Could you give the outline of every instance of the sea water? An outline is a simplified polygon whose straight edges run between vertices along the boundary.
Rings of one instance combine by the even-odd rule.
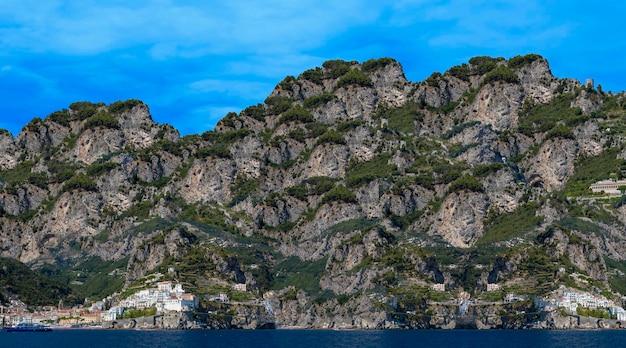
[[[14,333],[0,332],[0,347],[31,348],[49,347],[84,348],[155,347],[159,348],[180,347],[283,347],[288,348],[311,347],[331,348],[360,347],[364,348],[373,347],[397,348],[402,347],[501,347],[566,348],[589,347],[626,347],[626,330],[598,330],[586,331],[578,330],[554,331],[522,330],[518,331],[500,330],[423,330],[377,331],[287,330],[234,330],[216,331],[212,330],[192,331],[133,330],[58,330],[46,333]]]

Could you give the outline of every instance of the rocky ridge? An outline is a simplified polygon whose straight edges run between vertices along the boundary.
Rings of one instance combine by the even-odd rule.
[[[0,256],[18,259],[36,269],[54,269],[57,274],[77,269],[85,259],[97,258],[104,265],[124,264],[104,276],[123,280],[126,290],[136,288],[156,274],[188,283],[194,291],[207,294],[223,291],[238,282],[248,285],[247,300],[267,298],[275,308],[277,324],[287,326],[353,328],[384,328],[411,321],[405,313],[445,313],[443,304],[468,294],[472,298],[490,298],[485,285],[497,281],[508,292],[547,293],[562,284],[573,285],[572,273],[584,274],[595,281],[577,286],[618,296],[626,290],[624,256],[624,216],[621,198],[593,197],[586,187],[594,181],[624,174],[626,160],[623,149],[624,95],[603,92],[574,80],[553,77],[547,61],[536,54],[511,58],[478,57],[417,83],[406,80],[399,62],[386,58],[359,63],[334,60],[281,81],[263,103],[226,115],[211,132],[181,137],[172,126],[155,124],[146,105],[136,100],[107,104],[78,102],[43,119],[33,119],[16,137],[0,131]],[[445,292],[431,290],[433,284],[444,284]]]

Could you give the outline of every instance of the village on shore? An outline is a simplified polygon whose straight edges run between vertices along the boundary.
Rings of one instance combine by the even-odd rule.
[[[7,306],[0,306],[0,324],[6,328],[26,322],[60,328],[84,327],[93,328],[112,328],[114,323],[142,316],[150,316],[168,314],[192,314],[199,310],[199,297],[186,291],[181,284],[170,281],[156,282],[156,287],[140,290],[114,303],[111,297],[86,306],[82,305],[66,308],[61,301],[57,307],[45,306],[34,309],[29,307],[18,299],[13,299]],[[531,296],[520,296],[510,293],[504,298],[505,303],[533,299],[535,311],[543,313],[556,313],[567,316],[588,316],[616,320],[620,322],[626,320],[626,310],[620,306],[600,295],[596,295],[583,291],[562,286],[546,297]],[[224,304],[232,301],[225,292],[205,297],[207,301]],[[458,315],[464,315],[474,303],[469,300],[459,301]],[[246,284],[234,284],[233,291],[246,292]],[[499,284],[488,284],[487,291],[501,291]],[[433,290],[446,291],[442,284],[433,284]],[[269,314],[274,315],[273,310],[269,304]],[[207,325],[196,325],[198,329]]]
[[[186,292],[181,284],[168,281],[157,282],[157,287],[137,291],[118,303],[113,303],[111,297],[95,302],[88,306],[79,305],[67,309],[61,301],[58,306],[44,306],[34,310],[18,299],[11,300],[9,306],[0,306],[0,323],[4,326],[14,326],[22,322],[29,322],[40,324],[62,326],[98,326],[105,322],[109,322],[125,318],[131,318],[133,314],[153,314],[171,312],[192,312],[198,309],[199,301],[197,296]],[[220,302],[228,302],[229,298],[224,292],[208,300]],[[245,284],[237,284],[237,290],[245,290]]]

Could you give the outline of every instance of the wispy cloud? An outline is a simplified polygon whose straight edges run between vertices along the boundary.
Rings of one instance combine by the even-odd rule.
[[[204,131],[225,114],[262,101],[275,85],[287,75],[296,75],[329,59],[363,60],[378,57],[394,57],[402,63],[409,78],[420,78],[462,62],[474,55],[513,55],[534,52],[543,54],[563,68],[567,76],[586,75],[580,68],[593,66],[596,77],[621,74],[623,42],[620,15],[626,12],[626,5],[616,2],[595,6],[578,0],[530,1],[496,0],[398,0],[394,1],[356,0],[249,1],[139,0],[135,1],[3,0],[0,6],[0,68],[4,94],[0,101],[0,115],[11,115],[14,123],[7,127],[15,133],[34,116],[42,117],[77,100],[112,102],[119,99],[136,98],[144,100],[159,121],[172,123],[184,133]],[[605,59],[588,54],[590,48]],[[602,82],[610,89],[612,82]]]

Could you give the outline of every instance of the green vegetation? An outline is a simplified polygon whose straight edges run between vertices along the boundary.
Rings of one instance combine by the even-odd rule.
[[[610,315],[607,309],[602,308],[594,309],[586,308],[578,306],[576,310],[577,315],[589,317],[608,319],[610,318]]]
[[[83,126],[83,130],[91,129],[99,127],[109,128],[114,129],[120,129],[119,121],[106,111],[100,111],[95,115],[88,118],[85,122]]]
[[[565,139],[575,139],[575,137],[573,131],[571,130],[566,126],[562,124],[559,124],[547,132],[545,136],[544,141],[546,140],[558,138]]]
[[[373,117],[380,118],[384,118],[388,119],[388,125],[389,129],[395,130],[406,133],[411,133],[415,132],[415,122],[421,121],[424,117],[419,113],[417,104],[413,101],[408,101],[400,108],[389,108],[386,104],[380,103],[376,115]]]
[[[312,261],[306,261],[292,255],[276,265],[272,273],[276,275],[272,283],[272,288],[276,290],[284,288],[289,286],[293,286],[298,289],[302,289],[310,295],[320,293],[319,281],[320,277],[325,271],[325,266],[327,261],[327,257]]]
[[[410,225],[416,221],[423,215],[423,211],[418,210],[401,216],[399,215],[390,215],[389,218],[393,224],[402,230],[407,229]]]
[[[565,195],[573,197],[578,197],[592,194],[589,186],[594,182],[607,179],[610,175],[616,171],[616,168],[621,168],[626,165],[626,161],[622,159],[618,158],[618,149],[613,147],[604,151],[597,156],[582,157],[576,162],[575,166],[576,170],[567,182],[563,191]]]
[[[230,148],[226,145],[222,143],[216,143],[208,147],[199,149],[195,154],[195,158],[204,158],[208,157],[219,158],[231,158]]]
[[[323,63],[322,65],[327,71],[327,76],[330,78],[335,79],[340,77],[344,75],[350,71],[350,68],[353,63],[351,62],[347,62],[343,60],[330,60]]]
[[[241,113],[241,114],[246,115],[255,119],[259,121],[263,121],[265,117],[265,109],[263,105],[264,104],[258,104],[255,106],[250,106],[244,109]]]
[[[254,133],[250,129],[240,129],[226,132],[206,131],[201,135],[202,139],[210,143],[210,145],[203,148],[199,148],[195,154],[195,158],[204,158],[208,157],[221,158],[231,158],[231,153],[229,145],[234,143]],[[172,147],[178,151],[182,150],[174,142]]]
[[[611,124],[611,130],[605,130],[612,134],[619,134],[623,133],[626,125],[623,118],[626,116],[626,101],[623,96],[615,95],[603,95],[603,102],[600,108],[591,114],[593,118],[603,118],[609,120],[618,120],[618,122]]]
[[[505,65],[499,65],[494,69],[488,72],[485,76],[483,83],[487,84],[488,83],[492,83],[500,81],[510,83],[519,83],[519,80],[516,74],[512,71]]]
[[[361,70],[356,68],[351,70],[347,73],[345,75],[341,76],[337,84],[336,88],[345,87],[351,85],[363,87],[368,87],[372,86],[372,82],[370,78]]]
[[[326,131],[325,133],[318,137],[317,141],[317,145],[330,144],[334,144],[341,145],[346,144],[346,142],[344,138],[341,134],[336,131],[331,129],[331,130]]]
[[[439,81],[441,80],[442,76],[443,75],[439,72],[434,72],[427,78],[426,78],[424,82],[428,85],[432,87],[438,87],[439,85]]]
[[[71,117],[69,111],[66,109],[64,109],[60,111],[56,111],[47,116],[46,119],[68,127],[69,127]]]
[[[338,185],[329,191],[323,196],[322,200],[322,204],[334,202],[357,203],[356,195],[343,185]]]
[[[103,103],[93,103],[85,101],[83,102],[75,102],[70,105],[69,110],[64,109],[60,111],[56,111],[47,116],[46,119],[55,122],[64,126],[69,127],[71,121],[82,121],[87,119],[97,114],[99,109],[106,105]]]
[[[70,267],[64,266],[63,264],[55,266],[46,263],[40,270],[41,273],[62,284],[67,284],[80,299],[88,298],[92,300],[99,300],[121,290],[124,284],[124,275],[128,261],[128,257],[116,261],[112,260],[106,261],[97,256],[91,256]]]
[[[311,122],[313,123],[309,123],[305,124],[305,128],[307,129],[307,137],[310,138],[316,138],[323,134],[327,131],[328,127],[328,126],[322,123],[316,122]]]
[[[126,310],[123,314],[123,319],[127,319],[144,317],[156,315],[157,311],[156,307],[148,307],[150,308],[136,309],[130,309]]]
[[[44,126],[44,123],[42,119],[41,118],[35,117],[29,123],[25,125],[24,129],[31,132],[38,132],[39,130],[39,128]]]
[[[389,154],[383,152],[366,162],[361,162],[351,161],[346,169],[346,185],[353,188],[358,187],[377,179],[386,178],[391,178],[395,175],[397,175],[397,166],[394,164],[388,164],[390,158]]]
[[[70,110],[74,111],[78,120],[85,120],[94,115],[98,112],[98,109],[106,105],[103,103],[98,103],[94,104],[90,102],[75,102],[70,105]]]
[[[507,168],[505,164],[497,162],[498,163],[492,163],[479,165],[473,168],[473,175],[476,177],[484,177],[497,172],[501,170],[502,169]]]
[[[484,235],[478,240],[477,245],[488,245],[499,241],[503,241],[515,236],[519,236],[526,232],[531,231],[539,225],[543,220],[543,216],[536,216],[536,212],[539,207],[538,203],[532,202],[521,205],[514,213],[503,213],[491,212],[485,222],[485,226]]]
[[[333,93],[327,92],[323,92],[323,93],[306,98],[303,102],[303,106],[308,109],[314,109],[320,106],[324,105],[328,103],[336,98]]]
[[[445,75],[448,75],[453,76],[462,80],[469,82],[469,78],[471,73],[470,68],[467,64],[463,64],[459,66],[455,66],[446,71]]]
[[[336,128],[338,132],[348,132],[361,126],[365,124],[363,120],[349,120],[351,121],[347,121],[337,124]]]
[[[87,175],[91,176],[92,177],[98,176],[109,172],[114,169],[120,167],[120,163],[110,162],[106,162],[102,163],[96,162],[92,164],[85,168]]]
[[[88,176],[84,174],[79,173],[64,183],[62,190],[64,192],[75,190],[79,190],[97,192],[98,188],[97,184]]]
[[[322,69],[318,67],[317,68],[304,71],[300,76],[300,78],[311,81],[312,82],[319,85],[322,85],[324,78],[324,74]]]
[[[240,173],[235,179],[233,183],[230,188],[231,193],[233,197],[229,205],[233,206],[239,203],[244,200],[254,192],[258,187],[260,183],[260,179],[250,178]]]
[[[294,76],[288,75],[278,84],[278,86],[284,89],[288,90],[292,89],[295,84],[297,83],[297,79]]]
[[[526,99],[520,113],[520,118],[519,131],[527,136],[531,136],[536,132],[547,132],[556,127],[558,122],[563,122],[571,126],[584,119],[580,108],[571,108],[570,105],[574,96],[571,94],[562,94],[551,100],[549,104],[535,104]]]
[[[444,139],[449,139],[456,135],[461,133],[465,129],[473,127],[473,126],[481,124],[479,121],[470,121],[468,122],[462,123],[454,126],[453,128],[446,132],[443,136]]]
[[[144,105],[142,101],[134,99],[128,99],[130,100],[122,101],[117,101],[109,105],[109,112],[111,113],[118,114],[123,112],[132,110],[134,107]]]
[[[469,62],[472,68],[472,73],[476,75],[483,75],[488,73],[496,68],[498,62],[504,60],[503,58],[494,58],[487,56],[479,56],[470,58]]]
[[[48,182],[48,177],[45,173],[37,172],[33,172],[35,173],[31,173],[28,177],[27,182],[38,187],[43,188],[47,188]]]
[[[366,61],[362,63],[362,70],[366,72],[372,72],[377,70],[382,69],[391,64],[396,63],[397,63],[395,59],[389,58],[382,58],[378,59],[371,59]]]
[[[524,67],[522,66],[528,65],[538,60],[543,60],[543,57],[537,54],[526,54],[528,55],[520,56],[520,55],[513,57],[509,59],[508,64],[509,67],[514,69]]]
[[[230,144],[243,139],[248,136],[255,133],[248,129],[239,129],[225,132],[209,131],[204,132],[201,136],[203,140],[213,143]]]
[[[314,121],[313,115],[302,106],[297,105],[283,113],[279,121],[281,123],[296,122],[309,123]]]
[[[440,108],[434,109],[434,110],[442,113],[447,115],[448,114],[455,110],[459,103],[458,101],[451,101],[439,107]]]
[[[0,179],[7,183],[8,185],[12,186],[21,183],[25,182],[26,180],[31,174],[32,169],[35,164],[31,161],[21,161],[12,169],[0,171]]]
[[[448,192],[450,193],[462,191],[484,192],[484,188],[481,182],[475,179],[472,175],[466,174],[457,179],[452,182],[449,187]]]
[[[609,277],[608,281],[611,286],[611,288],[623,295],[626,295],[626,260],[618,261],[605,256],[604,259],[606,265],[609,272]]]
[[[265,104],[270,105],[270,112],[275,115],[280,114],[290,109],[293,101],[289,98],[284,96],[270,96],[265,99]]]
[[[334,233],[345,234],[355,231],[364,231],[369,229],[374,226],[378,223],[378,219],[371,219],[362,218],[358,219],[353,219],[344,221],[334,225],[328,229],[333,235]]]
[[[306,197],[310,195],[321,195],[331,190],[335,185],[336,180],[328,177],[322,176],[317,177],[311,177],[301,184],[296,186],[289,187],[287,190],[288,194],[301,200],[306,200]]]
[[[7,258],[0,258],[0,303],[6,303],[8,298],[7,294],[16,294],[20,296],[20,300],[30,305],[37,306],[51,305],[56,306],[60,299],[69,304],[76,303],[78,299],[72,292],[70,288],[57,281],[51,280],[31,270],[19,261]]]
[[[150,210],[154,205],[152,202],[145,200],[136,203],[129,208],[123,215],[123,217],[136,217],[146,219],[150,216]]]

